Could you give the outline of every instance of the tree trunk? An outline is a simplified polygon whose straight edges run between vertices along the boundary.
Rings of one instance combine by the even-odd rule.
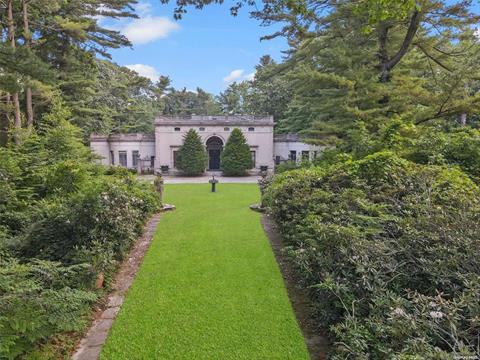
[[[32,95],[32,91],[31,86],[27,85],[25,92],[26,118],[27,116],[27,126],[30,130],[33,126],[33,119],[34,113],[33,115]],[[22,6],[23,20],[24,30],[25,44],[29,49],[31,45],[31,36],[29,28],[28,13],[27,5],[26,0],[22,0]]]
[[[379,53],[378,51],[380,75],[379,78],[380,82],[390,82],[390,72],[400,61],[407,52],[410,47],[419,28],[422,15],[419,10],[415,10],[410,18],[408,30],[398,51],[390,58],[387,52],[388,33],[389,27],[385,24],[379,29]]]
[[[458,120],[457,120],[460,126],[466,126],[467,118],[467,114],[465,113],[463,113],[458,115]]]
[[[7,91],[7,93],[5,93],[5,102],[6,106],[5,117],[2,116],[0,119],[0,145],[1,147],[5,147],[7,145],[8,141],[8,130],[10,126],[10,121],[11,121],[9,112],[10,102],[10,95]]]
[[[14,30],[13,11],[13,7],[12,0],[7,0],[7,9],[8,31],[8,38],[11,44],[11,48],[15,48],[15,34]],[[12,94],[12,99],[14,106],[14,124],[15,130],[21,129],[21,118],[19,100],[18,93]],[[15,140],[18,145],[19,139],[18,134],[16,134]]]
[[[379,43],[378,54],[380,74],[379,78],[380,82],[385,83],[390,80],[390,69],[388,69],[388,63],[389,59],[387,51],[387,46],[389,26],[382,26],[379,30],[379,35],[378,39]]]

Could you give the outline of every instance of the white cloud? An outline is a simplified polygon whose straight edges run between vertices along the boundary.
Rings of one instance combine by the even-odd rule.
[[[152,15],[152,4],[148,1],[141,1],[134,5],[134,11],[140,17],[136,19],[129,19],[123,18],[101,25],[111,30],[118,31],[124,35],[135,45],[140,45],[155,41],[159,39],[166,38],[173,31],[180,29],[180,26],[175,22],[166,17]],[[99,17],[98,19],[103,22],[104,17]],[[101,6],[99,9],[103,9]]]
[[[228,83],[236,82],[249,81],[253,80],[255,76],[255,72],[250,73],[244,75],[244,70],[242,69],[237,69],[232,71],[222,79]]]
[[[223,79],[224,81],[229,83],[232,82],[239,80],[242,76],[244,72],[244,70],[242,69],[237,69],[232,71],[231,71],[229,75],[225,76]]]
[[[253,73],[250,73],[246,75],[245,75],[244,79],[248,81],[250,81],[254,80],[255,76],[255,72],[251,72]]]
[[[138,19],[134,19],[121,29],[121,32],[134,44],[144,44],[167,37],[171,32],[180,28],[178,24],[165,17],[157,17],[149,15]]]
[[[148,2],[144,2],[142,1],[134,5],[135,12],[141,17],[145,16],[151,13],[152,7],[152,5]]]
[[[142,64],[132,64],[130,65],[126,65],[127,68],[136,72],[141,76],[148,78],[154,82],[156,82],[160,76],[159,72],[153,67],[148,65]]]

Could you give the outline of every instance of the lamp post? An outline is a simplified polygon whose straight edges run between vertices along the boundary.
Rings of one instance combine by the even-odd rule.
[[[216,180],[214,175],[212,175],[212,179],[209,180],[209,183],[211,183],[211,192],[216,192],[216,185],[218,182],[218,180]]]

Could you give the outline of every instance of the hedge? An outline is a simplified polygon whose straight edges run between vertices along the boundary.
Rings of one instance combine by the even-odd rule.
[[[332,359],[448,359],[453,355],[478,356],[479,343],[480,295],[480,189],[460,170],[439,166],[415,164],[387,152],[380,152],[357,161],[348,161],[325,168],[317,167],[287,172],[276,176],[267,188],[263,199],[280,228],[287,243],[287,251],[316,305],[318,317],[333,339]]]

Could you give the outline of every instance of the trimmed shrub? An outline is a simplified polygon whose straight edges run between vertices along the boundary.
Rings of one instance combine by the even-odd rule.
[[[253,165],[249,146],[241,130],[235,127],[232,131],[227,141],[224,149],[221,155],[221,169],[226,176],[241,176],[245,175],[247,170],[252,168]]]
[[[203,174],[207,166],[207,161],[208,159],[205,148],[199,135],[194,129],[190,129],[184,136],[183,143],[178,152],[177,159],[177,168],[182,171],[184,175],[191,176],[195,176]]]
[[[450,358],[454,355],[479,356],[478,320],[480,315],[480,270],[478,263],[480,254],[480,189],[464,174],[458,170],[439,166],[415,164],[387,152],[380,152],[358,161],[350,161],[325,168],[300,169],[277,175],[265,193],[264,200],[281,230],[288,245],[286,250],[302,277],[304,286],[309,288],[319,317],[335,341],[331,358],[386,359],[413,358],[417,359]]]

